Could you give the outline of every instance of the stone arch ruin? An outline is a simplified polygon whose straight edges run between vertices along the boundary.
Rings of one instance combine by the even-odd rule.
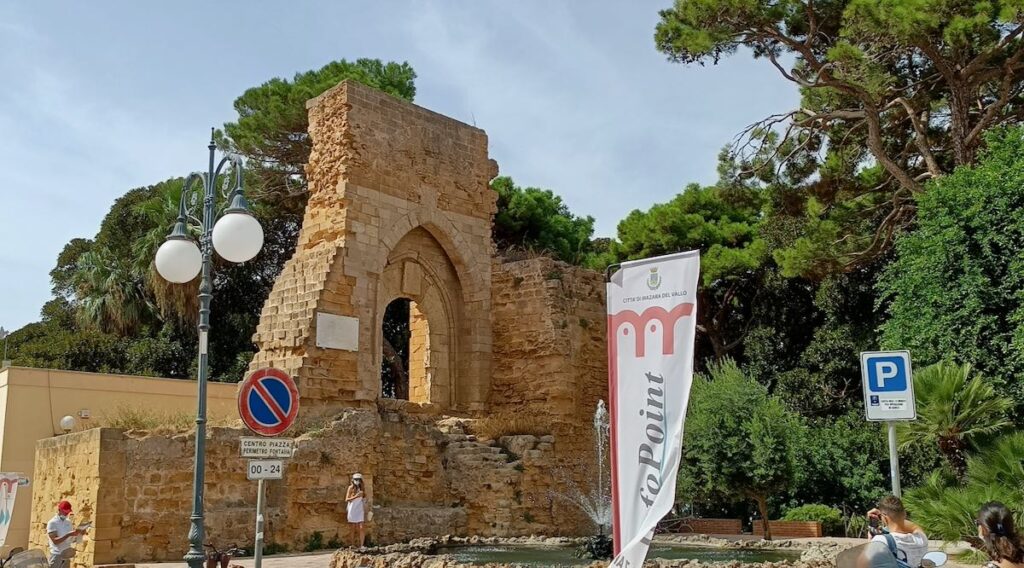
[[[267,536],[273,542],[299,548],[318,532],[325,538],[346,533],[344,490],[350,472],[362,471],[374,509],[368,526],[375,542],[394,543],[424,536],[461,535],[497,536],[586,534],[593,527],[580,509],[555,495],[572,487],[588,488],[593,470],[592,418],[597,401],[607,397],[604,285],[602,274],[540,256],[492,257],[491,224],[497,194],[488,187],[498,168],[489,158],[485,132],[355,83],[344,82],[308,103],[312,151],[306,168],[310,194],[296,249],[275,282],[253,339],[259,348],[250,367],[277,366],[298,379],[303,415],[314,419],[289,431],[297,450],[286,463],[285,483],[271,483],[267,489]],[[194,437],[183,432],[169,436],[100,428],[39,441],[35,462],[60,465],[34,468],[32,543],[46,545],[45,520],[53,513],[53,501],[72,495],[80,511],[92,509],[97,539],[88,541],[79,558],[85,564],[179,559],[187,530]],[[221,542],[252,542],[256,485],[246,480],[245,461],[237,457],[242,428],[208,429],[206,506],[211,537]],[[409,355],[423,364],[410,366],[408,402],[381,401],[382,321],[388,305],[399,298],[409,301]]]
[[[295,254],[284,267],[263,310],[254,340],[260,349],[250,367],[275,366],[296,376],[305,405],[371,406],[379,396],[382,353],[381,323],[386,306],[398,297],[411,299],[418,308],[411,345],[425,362],[410,380],[410,400],[445,410],[475,413],[486,409],[490,388],[491,342],[491,223],[496,197],[488,183],[497,173],[497,164],[488,157],[486,134],[481,130],[399,100],[358,83],[344,82],[308,103],[313,147],[307,169],[310,195]]]

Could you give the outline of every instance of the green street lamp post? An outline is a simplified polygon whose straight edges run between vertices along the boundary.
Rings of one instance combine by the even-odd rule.
[[[198,357],[198,405],[196,421],[196,431],[193,500],[190,529],[188,535],[189,549],[184,558],[190,568],[202,568],[204,564],[204,507],[206,408],[208,372],[208,338],[210,326],[210,306],[212,298],[211,261],[214,249],[223,258],[231,262],[245,262],[256,256],[263,246],[263,229],[252,215],[243,194],[243,164],[238,156],[226,155],[216,164],[215,145],[211,137],[207,173],[191,173],[185,181],[180,200],[178,217],[172,231],[156,253],[155,266],[161,277],[172,283],[188,283],[201,274],[199,290]],[[226,164],[231,164],[232,175],[225,176],[222,191],[229,204],[222,217],[214,225],[215,213],[216,182]],[[199,245],[189,235],[189,225],[199,230]],[[227,190],[233,177],[234,186]],[[196,214],[201,204],[201,213]]]

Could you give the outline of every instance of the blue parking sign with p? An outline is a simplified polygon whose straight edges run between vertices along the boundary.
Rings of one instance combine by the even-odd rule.
[[[886,352],[861,352],[861,362],[864,397],[867,419],[874,421],[916,420],[916,404],[914,398],[912,373],[910,355],[908,351],[890,351]]]
[[[907,390],[908,376],[905,359],[899,356],[878,356],[867,358],[868,388],[870,392],[886,392],[903,391]]]

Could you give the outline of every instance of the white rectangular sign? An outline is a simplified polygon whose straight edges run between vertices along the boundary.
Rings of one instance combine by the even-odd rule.
[[[247,476],[249,480],[272,479],[282,479],[283,473],[283,460],[248,460]]]
[[[913,388],[913,376],[909,351],[890,351],[886,352],[861,352],[861,365],[864,399],[867,421],[908,421],[916,419],[916,405]]]
[[[285,438],[270,438],[242,437],[240,440],[240,447],[241,457],[246,458],[291,458],[294,452],[294,440]]]
[[[697,309],[696,300],[699,269],[699,251],[623,263],[607,283],[609,373],[612,456],[612,516],[616,556],[611,566],[626,568],[641,568],[647,554],[654,528],[673,506],[681,449],[683,426],[692,380]]]
[[[359,323],[358,318],[320,312],[316,313],[316,327],[315,334],[317,347],[353,351],[358,351]]]

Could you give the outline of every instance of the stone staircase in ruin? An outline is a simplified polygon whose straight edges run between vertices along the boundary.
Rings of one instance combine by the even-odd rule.
[[[435,424],[443,436],[441,458],[444,470],[445,495],[436,495],[434,504],[381,508],[378,532],[393,524],[411,525],[399,519],[415,519],[412,525],[417,527],[417,535],[423,535],[424,527],[438,535],[453,534],[467,535],[481,533],[506,536],[549,530],[550,526],[534,523],[547,517],[536,499],[529,500],[526,493],[541,481],[538,472],[524,466],[526,462],[532,464],[550,449],[554,441],[552,437],[510,436],[497,440],[481,439],[469,434],[465,420],[450,418]],[[396,533],[388,536],[393,540],[401,540],[409,535]]]
[[[491,440],[484,442],[478,441],[474,436],[463,434],[448,434],[448,444],[445,456],[449,464],[456,467],[487,467],[503,469],[514,469],[516,465],[515,457],[510,454],[495,441]]]
[[[469,518],[478,520],[487,526],[468,527],[471,534],[486,528],[490,534],[510,536],[515,533],[515,524],[522,525],[521,494],[524,470],[520,454],[515,453],[518,448],[510,447],[506,438],[501,441],[478,439],[474,436],[466,433],[464,425],[460,422],[439,425],[449,441],[444,456],[448,480],[449,495],[454,505],[462,507],[473,507],[477,510]]]

